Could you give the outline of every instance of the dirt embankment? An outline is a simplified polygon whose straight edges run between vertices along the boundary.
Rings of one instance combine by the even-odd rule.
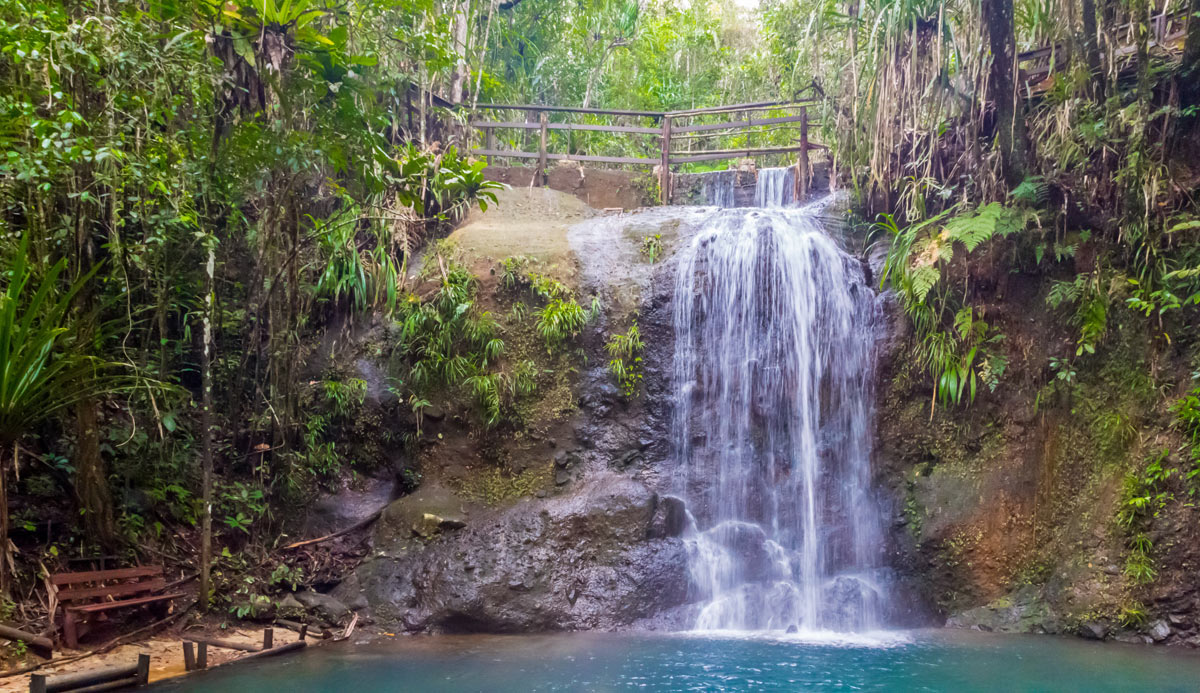
[[[560,162],[547,171],[545,187],[572,195],[585,204],[595,209],[619,209],[630,210],[657,204],[654,192],[655,184],[649,171],[635,171],[586,168],[574,162]],[[543,186],[533,184],[536,170],[532,167],[489,165],[483,173],[487,179],[508,184],[514,188],[532,190]]]
[[[900,571],[920,584],[931,606],[954,626],[1003,631],[1067,633],[1140,642],[1174,642],[1200,645],[1200,592],[1194,578],[1200,547],[1200,517],[1180,473],[1163,485],[1162,505],[1148,521],[1155,578],[1138,581],[1128,567],[1133,532],[1118,520],[1130,475],[1142,475],[1150,460],[1166,449],[1165,467],[1183,466],[1168,406],[1189,384],[1186,349],[1174,344],[1166,350],[1148,336],[1140,320],[1113,314],[1108,335],[1095,355],[1075,356],[1077,335],[1063,314],[1048,309],[1045,297],[1052,281],[1045,277],[1013,275],[1006,280],[1005,294],[985,305],[986,319],[1006,336],[997,347],[1007,359],[1007,368],[994,392],[982,387],[973,405],[949,410],[931,407],[931,394],[903,317],[892,313],[893,336],[881,358],[877,448],[879,481],[893,500],[894,560]]]

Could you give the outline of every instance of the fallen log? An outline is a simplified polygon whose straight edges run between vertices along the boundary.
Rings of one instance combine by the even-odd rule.
[[[107,690],[127,686],[147,683],[149,670],[150,654],[139,654],[137,662],[130,665],[122,665],[89,671],[50,677],[42,674],[34,674],[30,681],[30,693],[51,693],[59,691],[69,691],[86,688],[90,690]]]
[[[183,640],[195,643],[204,643],[216,647],[253,653],[261,652],[264,649],[259,645],[234,641],[211,637],[206,635],[184,635]]]
[[[321,537],[297,542],[284,546],[281,550],[289,550],[309,545],[320,543],[348,534],[369,525],[378,519],[382,512],[382,508],[362,520],[349,527]]]
[[[240,657],[227,663],[241,662],[246,660],[270,657],[302,649],[307,645],[306,641],[299,640],[266,650],[263,650]]]
[[[323,630],[310,625],[286,619],[276,619],[275,623],[288,629],[298,633],[303,632],[307,629],[307,634],[320,639],[328,639],[332,634],[327,630]]]
[[[28,646],[39,654],[48,658],[51,654],[53,650],[53,642],[48,638],[30,633],[19,629],[4,625],[0,625],[0,637],[12,641],[23,641]]]

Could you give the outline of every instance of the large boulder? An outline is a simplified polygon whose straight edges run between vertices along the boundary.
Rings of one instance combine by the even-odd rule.
[[[675,533],[679,509],[640,483],[609,471],[592,475],[570,494],[544,499],[526,499],[511,507],[477,514],[465,527],[428,538],[413,531],[411,521],[427,513],[431,498],[385,515],[389,521],[375,531],[376,553],[355,572],[358,589],[377,620],[407,631],[462,632],[513,632],[619,628],[683,603],[687,595],[687,556],[682,540]]]

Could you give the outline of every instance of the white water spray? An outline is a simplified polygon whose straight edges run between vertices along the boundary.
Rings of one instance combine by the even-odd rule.
[[[878,628],[886,587],[873,576],[882,563],[880,512],[870,490],[871,385],[875,303],[859,262],[839,249],[813,215],[803,210],[750,208],[717,211],[680,254],[673,308],[675,334],[673,443],[678,475],[675,483],[694,517],[690,538],[692,587],[696,600],[704,604],[694,627],[703,630],[865,631]],[[759,171],[758,199],[769,204],[782,205],[791,193],[787,168]]]

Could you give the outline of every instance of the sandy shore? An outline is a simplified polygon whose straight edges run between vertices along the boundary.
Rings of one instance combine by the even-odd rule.
[[[151,657],[149,680],[153,682],[185,675],[182,642],[183,635],[205,633],[213,637],[248,644],[261,645],[263,637],[263,628],[238,627],[225,630],[203,630],[196,628],[186,630],[182,633],[174,631],[136,643],[120,646],[108,652],[55,666],[52,660],[36,672],[31,673],[0,680],[0,693],[28,691],[32,673],[57,674],[73,673],[112,666],[135,663],[139,653],[149,653]],[[209,645],[208,650],[208,667],[237,659],[249,653],[219,648]],[[296,641],[299,637],[297,633],[280,627],[274,627],[273,642],[275,647]],[[55,650],[55,659],[67,659],[82,653],[83,651]],[[309,638],[310,643],[320,641]]]

